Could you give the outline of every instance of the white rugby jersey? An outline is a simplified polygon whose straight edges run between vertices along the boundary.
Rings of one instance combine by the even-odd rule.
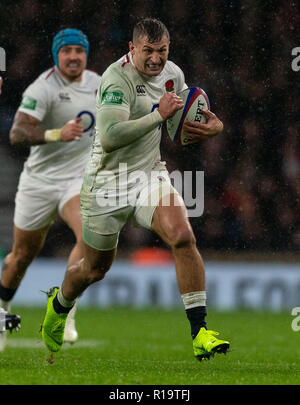
[[[80,123],[84,129],[81,139],[77,141],[65,142],[56,142],[33,146],[30,147],[30,154],[24,166],[30,173],[44,177],[50,180],[64,180],[82,175],[90,156],[91,147],[93,140],[95,122],[96,106],[96,95],[100,84],[101,78],[98,74],[88,70],[84,70],[81,82],[71,82],[61,76],[58,72],[58,68],[54,67],[43,73],[24,91],[22,101],[18,110],[34,117],[41,121],[40,127],[46,130],[62,128],[67,122],[78,117],[82,118]]]
[[[187,88],[182,70],[177,65],[170,61],[167,62],[162,71],[158,76],[146,76],[139,73],[134,66],[130,52],[116,62],[109,66],[103,75],[99,91],[97,97],[97,114],[103,109],[120,109],[129,112],[129,121],[138,119],[154,111],[159,106],[159,102],[162,96],[168,91],[174,90],[177,93]],[[161,125],[157,125],[157,127],[146,135],[127,145],[109,153],[103,150],[100,139],[101,129],[96,126],[96,135],[95,137],[92,158],[86,170],[83,191],[88,192],[92,183],[95,188],[104,186],[106,173],[108,171],[113,172],[117,179],[122,177],[119,171],[119,163],[126,163],[128,174],[140,170],[147,172],[151,170],[155,163],[161,160],[160,151]],[[121,132],[119,136],[125,136]]]

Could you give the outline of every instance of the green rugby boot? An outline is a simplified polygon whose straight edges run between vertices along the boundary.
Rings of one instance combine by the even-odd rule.
[[[64,341],[64,334],[65,326],[68,315],[68,313],[59,313],[55,312],[53,305],[53,301],[59,291],[59,287],[52,287],[47,293],[47,309],[45,317],[42,326],[42,337],[45,344],[48,349],[52,352],[56,352],[60,350]]]
[[[229,348],[230,344],[228,341],[217,339],[215,336],[219,335],[219,333],[211,330],[207,330],[203,327],[202,327],[193,341],[193,348],[195,357],[200,361],[203,359],[208,359],[216,353],[222,353],[226,354]]]

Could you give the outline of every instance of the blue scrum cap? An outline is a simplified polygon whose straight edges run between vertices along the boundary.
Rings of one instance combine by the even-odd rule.
[[[56,66],[58,66],[58,53],[61,47],[68,45],[79,45],[84,47],[86,52],[86,57],[88,57],[89,49],[89,42],[87,36],[81,31],[76,29],[72,29],[68,28],[69,29],[64,29],[58,32],[53,39],[52,48],[52,53],[54,61]]]

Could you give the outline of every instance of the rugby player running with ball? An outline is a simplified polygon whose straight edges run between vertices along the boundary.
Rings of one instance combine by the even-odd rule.
[[[194,354],[198,359],[209,358],[216,353],[226,353],[229,347],[229,342],[215,338],[218,333],[207,329],[205,320],[206,312],[205,271],[201,256],[196,246],[196,240],[187,215],[187,210],[181,196],[172,186],[164,163],[160,157],[161,124],[183,107],[182,100],[175,94],[186,88],[184,75],[180,68],[168,59],[170,38],[167,28],[158,20],[148,18],[142,20],[135,25],[132,40],[129,44],[129,53],[108,67],[103,76],[97,99],[96,132],[91,159],[85,173],[81,196],[81,206],[84,247],[84,257],[80,262],[69,267],[61,287],[50,288],[47,301],[47,310],[42,329],[43,340],[50,351],[55,352],[61,348],[67,314],[77,298],[91,284],[102,279],[111,266],[116,254],[119,232],[128,220],[157,233],[172,249],[175,261],[178,286],[191,327]],[[221,132],[224,126],[216,115],[209,111],[205,113],[207,120],[206,125],[190,121],[185,127],[186,132],[195,140],[206,139]],[[167,91],[166,83],[174,82],[174,91]],[[139,182],[141,170],[145,175],[145,182]],[[126,165],[126,177],[122,171]]]

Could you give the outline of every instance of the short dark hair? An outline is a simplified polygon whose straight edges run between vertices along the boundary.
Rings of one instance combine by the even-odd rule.
[[[156,19],[152,18],[144,18],[135,24],[133,31],[133,42],[135,43],[138,39],[143,37],[147,37],[148,42],[153,43],[158,42],[165,36],[170,39],[169,33],[165,25],[160,21]]]

